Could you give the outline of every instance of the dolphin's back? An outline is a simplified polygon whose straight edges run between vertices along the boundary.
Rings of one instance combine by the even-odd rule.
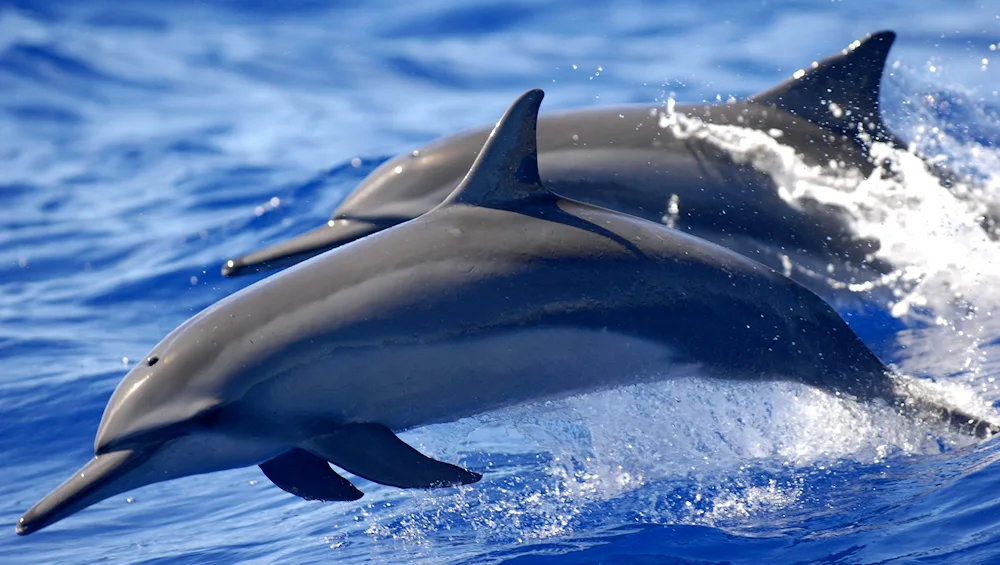
[[[865,398],[883,397],[889,384],[880,363],[825,303],[807,290],[768,269],[723,248],[647,222],[580,203],[564,200],[509,211],[455,205],[308,261],[270,279],[282,283],[252,286],[238,298],[259,305],[254,343],[271,354],[258,365],[252,388],[243,378],[241,394],[269,403],[284,391],[316,405],[315,411],[333,419],[363,419],[368,411],[399,415],[386,424],[410,427],[525,400],[520,393],[532,397],[576,393],[650,378],[677,365],[697,365],[700,374],[737,379],[788,379]],[[446,389],[449,398],[476,399],[469,407],[416,398]],[[372,362],[381,367],[379,380],[357,382],[352,375],[373,373]],[[398,403],[387,407],[369,399],[396,398],[373,389],[398,392]],[[542,379],[552,387],[547,393],[536,384],[526,388],[523,379]],[[220,310],[208,324],[226,321],[227,311]],[[467,390],[471,383],[485,383],[477,395]],[[424,407],[415,413],[408,401]]]
[[[709,140],[676,132],[660,123],[667,109],[658,104],[581,110],[547,115],[539,120],[537,141],[542,179],[556,194],[656,221],[673,216],[668,223],[777,267],[782,263],[780,252],[865,266],[878,243],[856,237],[843,209],[814,202],[804,209],[781,200],[771,176],[739,161]],[[710,124],[748,128],[777,135],[810,165],[828,165],[832,160],[867,175],[873,168],[868,152],[871,139],[899,143],[883,125],[878,107],[881,72],[895,34],[880,31],[751,99],[732,103],[679,105],[670,109],[677,115]],[[329,226],[227,263],[223,274],[232,275],[269,265],[273,267],[300,260],[428,212],[455,189],[487,140],[490,128],[483,127],[450,136],[385,162],[360,183],[335,211]]]

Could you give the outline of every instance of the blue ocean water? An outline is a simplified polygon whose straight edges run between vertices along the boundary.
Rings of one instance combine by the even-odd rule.
[[[889,125],[920,153],[965,175],[961,184],[946,191],[911,156],[901,155],[898,179],[852,179],[805,167],[783,153],[771,162],[793,195],[837,200],[855,212],[858,229],[877,237],[900,270],[873,289],[853,289],[865,304],[840,311],[879,354],[970,409],[986,411],[1000,399],[1000,324],[995,282],[1000,279],[1000,246],[975,225],[980,210],[1000,203],[1000,9],[985,2],[740,2],[684,3],[567,1],[451,2],[174,2],[0,2],[0,478],[0,561],[7,563],[761,563],[1000,563],[1000,450],[996,441],[973,442],[932,426],[788,384],[726,384],[692,378],[513,409],[405,434],[427,453],[486,472],[483,482],[466,488],[416,493],[361,483],[368,496],[355,503],[328,504],[303,502],[273,487],[255,467],[157,484],[110,499],[29,538],[14,537],[18,516],[88,460],[103,406],[125,371],[185,318],[256,279],[223,279],[221,261],[320,225],[351,188],[384,159],[437,137],[496,120],[516,95],[533,86],[547,89],[544,111],[627,102],[724,100],[761,91],[871,31],[893,28],[899,35],[884,79],[883,108]],[[752,157],[767,151],[748,138],[740,148]]]

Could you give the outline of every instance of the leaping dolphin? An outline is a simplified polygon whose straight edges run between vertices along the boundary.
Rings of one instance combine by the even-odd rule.
[[[477,482],[480,474],[426,457],[399,439],[394,432],[462,418],[507,406],[666,378],[672,366],[700,366],[698,373],[716,378],[793,380],[867,401],[880,399],[906,410],[929,409],[955,426],[981,436],[998,428],[948,407],[908,399],[895,378],[826,303],[797,283],[732,251],[656,223],[554,195],[543,186],[537,166],[536,119],[543,92],[533,89],[518,99],[502,117],[460,186],[430,213],[309,260],[241,290],[194,316],[167,336],[117,387],[104,413],[95,440],[95,458],[25,514],[15,528],[20,535],[34,532],[110,496],[144,485],[183,476],[257,464],[276,486],[306,499],[353,501],[363,494],[328,464],[375,482],[403,488],[428,488]]]
[[[542,117],[539,122],[539,166],[544,184],[556,194],[656,221],[673,215],[673,226],[735,250],[779,270],[786,255],[817,259],[824,268],[830,262],[883,274],[890,266],[872,259],[879,242],[856,235],[842,208],[810,201],[796,207],[782,199],[771,176],[739,161],[707,140],[680,136],[658,124],[662,105],[635,105],[624,107],[573,111]],[[901,144],[884,124],[878,110],[881,76],[895,33],[884,31],[872,34],[782,83],[749,99],[732,103],[677,106],[674,112],[712,124],[736,125],[781,135],[777,140],[794,148],[811,165],[837,161],[868,176],[874,168],[868,157],[872,140]],[[424,214],[443,201],[461,181],[491,131],[487,127],[447,137],[415,151],[390,159],[374,171],[339,205],[328,224],[296,238],[227,262],[222,270],[228,276],[287,265]],[[805,275],[796,279],[808,286],[820,283]]]

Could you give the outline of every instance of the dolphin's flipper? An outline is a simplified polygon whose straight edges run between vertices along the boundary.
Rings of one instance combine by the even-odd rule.
[[[373,424],[347,424],[334,433],[310,439],[304,447],[335,465],[361,477],[377,483],[402,488],[432,488],[475,483],[481,479],[481,475],[451,464],[428,458],[401,440],[386,425]]]
[[[892,31],[881,31],[869,35],[865,38],[852,44],[840,54],[826,58],[808,69],[796,73],[793,78],[750,98],[754,103],[771,105],[803,118],[815,124],[854,138],[859,134],[859,125],[876,140],[894,143],[902,147],[907,146],[893,136],[883,123],[879,108],[881,79],[890,48],[896,37]]]
[[[353,501],[361,498],[363,493],[334,471],[326,461],[302,449],[295,448],[279,456],[260,464],[259,467],[274,484],[283,490],[307,500],[336,501]]]

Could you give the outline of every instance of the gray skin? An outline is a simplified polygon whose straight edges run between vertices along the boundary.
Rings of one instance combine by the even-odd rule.
[[[540,118],[538,131],[539,165],[544,185],[559,195],[659,222],[665,217],[672,196],[680,205],[673,226],[736,251],[781,271],[784,255],[801,261],[808,269],[789,275],[817,291],[830,290],[808,273],[810,268],[825,268],[830,262],[842,267],[841,279],[852,281],[885,273],[892,267],[872,258],[879,242],[856,236],[841,208],[807,200],[795,208],[780,197],[772,177],[734,159],[709,141],[676,137],[671,129],[659,127],[660,104],[564,112]],[[677,106],[676,112],[713,124],[741,126],[767,132],[781,130],[779,141],[794,148],[811,166],[835,161],[868,175],[873,169],[868,150],[871,140],[900,143],[883,125],[878,109],[881,74],[895,34],[886,30],[869,36],[796,77],[750,99],[728,104]],[[442,202],[456,187],[473,162],[490,132],[486,127],[444,138],[416,151],[392,158],[370,174],[337,208],[328,224],[298,237],[226,263],[222,273],[231,276],[284,266],[422,215]],[[831,101],[841,108],[840,118],[830,113]]]
[[[307,499],[355,500],[363,494],[331,468],[329,463],[372,481],[408,489],[475,483],[481,475],[419,454],[392,433],[423,425],[450,421],[503,407],[695,373],[713,378],[796,381],[863,400],[883,400],[906,410],[925,410],[968,432],[983,436],[998,428],[956,410],[906,397],[898,381],[825,302],[795,282],[732,251],[653,222],[554,195],[539,180],[535,128],[542,91],[533,90],[520,97],[504,115],[461,185],[432,212],[306,261],[221,300],[171,332],[117,387],[100,422],[93,460],[24,515],[16,527],[19,534],[32,533],[105,498],[147,484],[183,476],[257,464],[278,487]]]

